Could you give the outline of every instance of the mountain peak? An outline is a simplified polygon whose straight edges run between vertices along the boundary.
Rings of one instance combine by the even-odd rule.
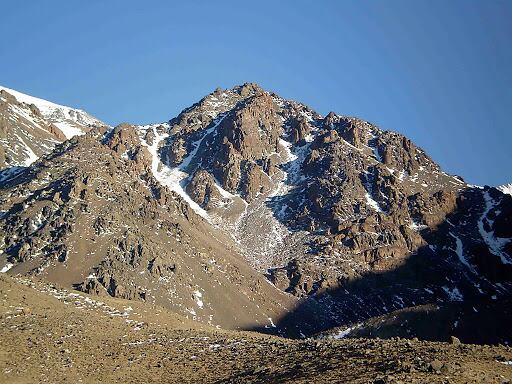
[[[47,119],[58,127],[68,139],[76,135],[84,134],[90,126],[101,125],[105,125],[105,124],[80,109],[73,108],[48,101],[40,98],[34,97],[0,85],[0,90],[1,90],[15,97],[18,102],[37,107],[43,117]]]
[[[5,153],[6,170],[0,174],[1,245],[0,267],[9,273],[33,275],[92,294],[112,296],[160,305],[198,321],[229,328],[246,327],[254,320],[252,328],[292,336],[311,335],[336,325],[351,326],[402,310],[414,310],[419,305],[440,305],[451,311],[453,303],[463,301],[480,311],[491,297],[500,302],[510,297],[512,269],[512,234],[510,230],[512,200],[493,188],[473,188],[457,177],[447,174],[418,146],[401,134],[382,130],[363,120],[330,113],[324,117],[305,105],[278,97],[251,82],[225,90],[217,89],[166,123],[140,126],[123,123],[112,130],[93,130],[65,144],[42,147],[39,153],[27,153],[31,162],[43,155],[47,156],[19,177],[12,177],[11,156],[28,151],[29,143],[50,142],[28,138],[51,132],[53,113],[37,116],[37,109],[0,95],[0,111],[9,123],[5,130],[19,150]],[[461,334],[471,340],[473,332]]]
[[[32,104],[39,108],[41,111],[46,113],[52,110],[59,109],[59,108],[72,109],[72,108],[54,103],[43,99],[28,95],[24,93],[8,88],[4,86],[0,85],[0,90],[4,91],[15,97],[18,102],[28,104]]]
[[[15,170],[13,167],[27,166],[36,161],[38,157],[51,151],[56,144],[77,135],[81,135],[88,131],[94,126],[104,126],[102,122],[83,111],[54,103],[49,101],[24,94],[6,87],[0,86],[0,115],[3,119],[3,124],[0,128],[0,135],[2,139],[0,143],[0,169],[11,168],[11,172]]]

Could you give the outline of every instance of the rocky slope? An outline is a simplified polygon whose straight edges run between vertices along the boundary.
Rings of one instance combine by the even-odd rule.
[[[276,289],[246,264],[239,256],[232,240],[195,213],[181,196],[157,182],[152,173],[152,158],[149,150],[140,140],[134,127],[122,125],[112,130],[94,130],[65,142],[22,174],[4,183],[4,197],[0,204],[3,211],[3,250],[15,264],[9,273],[33,275],[90,293],[138,300],[163,305],[191,318],[228,328],[245,327],[255,323],[270,326],[273,320],[294,300]]]
[[[4,179],[15,172],[19,167],[28,166],[44,154],[48,153],[59,143],[74,136],[87,132],[91,127],[104,125],[103,123],[83,111],[59,105],[15,91],[0,85],[0,167],[3,171],[0,175],[0,180]]]
[[[121,125],[112,130],[100,128],[60,145],[17,177],[3,181],[1,193],[3,270],[11,274],[34,275],[91,293],[158,303],[188,317],[220,326],[278,332],[292,336],[305,336],[340,325],[355,327],[375,317],[425,304],[456,307],[458,303],[484,310],[509,302],[512,276],[512,197],[497,189],[468,186],[460,177],[448,175],[421,149],[401,134],[385,131],[365,121],[330,113],[324,117],[299,102],[286,100],[252,83],[226,90],[217,89],[166,123],[144,126]],[[471,326],[460,329],[456,320],[437,337],[456,334],[464,339],[472,334]],[[511,340],[506,331],[491,340],[498,342]]]

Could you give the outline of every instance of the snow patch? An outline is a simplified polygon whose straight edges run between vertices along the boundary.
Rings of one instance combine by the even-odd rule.
[[[377,212],[383,213],[383,211],[376,200],[374,200],[372,196],[374,193],[373,187],[370,181],[365,182],[366,193],[365,194],[366,204],[371,208]]]
[[[365,194],[366,200],[366,204],[371,207],[371,208],[377,212],[383,212],[378,203],[378,202],[373,199],[368,192]]]
[[[182,166],[187,160],[187,166],[191,159],[191,153],[184,161],[181,166],[173,168],[170,167],[161,162],[158,153],[159,144],[168,137],[168,134],[159,134],[156,129],[156,125],[149,128],[153,130],[155,137],[152,145],[148,145],[145,141],[141,139],[142,144],[146,146],[152,157],[152,172],[156,179],[163,185],[168,187],[182,197],[197,214],[209,221],[209,217],[206,211],[195,202],[186,192],[183,187],[183,183],[189,176],[186,172],[182,171]],[[197,148],[196,148],[194,153],[197,152]]]
[[[203,304],[202,297],[202,293],[198,290],[197,290],[193,292],[196,303],[199,308],[203,308],[204,302]]]
[[[5,273],[9,271],[9,270],[15,265],[11,263],[7,263],[0,271],[0,273]]]
[[[343,330],[332,336],[333,339],[341,339],[345,338],[354,330],[360,327],[358,326],[360,325],[355,325],[357,326],[349,327]]]
[[[504,194],[508,194],[512,196],[512,183],[511,183],[497,187],[497,189],[504,193]]]
[[[512,264],[508,257],[502,250],[505,245],[508,241],[508,239],[495,238],[494,231],[489,232],[485,229],[484,220],[486,220],[490,226],[493,222],[487,218],[488,213],[493,209],[495,204],[487,190],[483,195],[485,203],[485,208],[483,213],[478,223],[478,228],[481,236],[491,252],[492,253],[500,258],[503,264]]]
[[[461,263],[467,267],[473,274],[477,274],[476,270],[469,263],[464,256],[463,244],[460,238],[455,235],[451,232],[448,233],[455,239],[456,243],[456,247],[455,251]]]
[[[420,231],[424,229],[427,229],[428,227],[427,225],[421,224],[416,223],[413,219],[409,225],[409,228],[416,231]]]
[[[18,102],[29,104],[34,104],[45,118],[51,121],[63,132],[67,139],[68,139],[76,135],[80,135],[86,133],[78,127],[75,127],[68,122],[73,122],[80,126],[86,127],[89,125],[101,123],[100,122],[82,110],[56,104],[46,100],[27,95],[0,85],[0,90],[3,90],[15,97]]]
[[[445,292],[450,300],[451,301],[463,301],[463,296],[462,294],[457,287],[455,287],[451,289],[445,286],[442,287],[442,288]]]
[[[83,135],[85,131],[83,131],[77,127],[73,126],[68,123],[64,122],[57,122],[53,124],[56,125],[62,132],[66,137],[68,139],[78,135]]]
[[[27,156],[24,165],[28,167],[29,166],[38,159],[38,157],[33,151],[27,143],[18,135],[15,136],[20,140],[24,147],[23,149]]]

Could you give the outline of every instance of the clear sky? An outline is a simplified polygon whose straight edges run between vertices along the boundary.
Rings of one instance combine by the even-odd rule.
[[[473,0],[455,1],[340,1],[220,1],[53,1],[3,1],[1,9],[0,84],[59,103],[82,108],[111,125],[122,122],[143,123],[166,121],[218,86],[226,88],[252,80],[284,97],[302,101],[324,115],[330,111],[360,117],[387,129],[403,133],[424,149],[448,172],[463,176],[470,183],[495,185],[512,182],[512,1]]]

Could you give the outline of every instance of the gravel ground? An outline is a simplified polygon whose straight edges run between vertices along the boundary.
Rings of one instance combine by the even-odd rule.
[[[90,297],[81,293],[63,290],[45,283],[0,276],[0,383],[219,383],[427,383],[507,383],[512,381],[512,351],[511,347],[425,342],[416,340],[394,339],[291,340],[254,333],[219,330],[187,320],[158,307],[143,303],[107,298]]]

